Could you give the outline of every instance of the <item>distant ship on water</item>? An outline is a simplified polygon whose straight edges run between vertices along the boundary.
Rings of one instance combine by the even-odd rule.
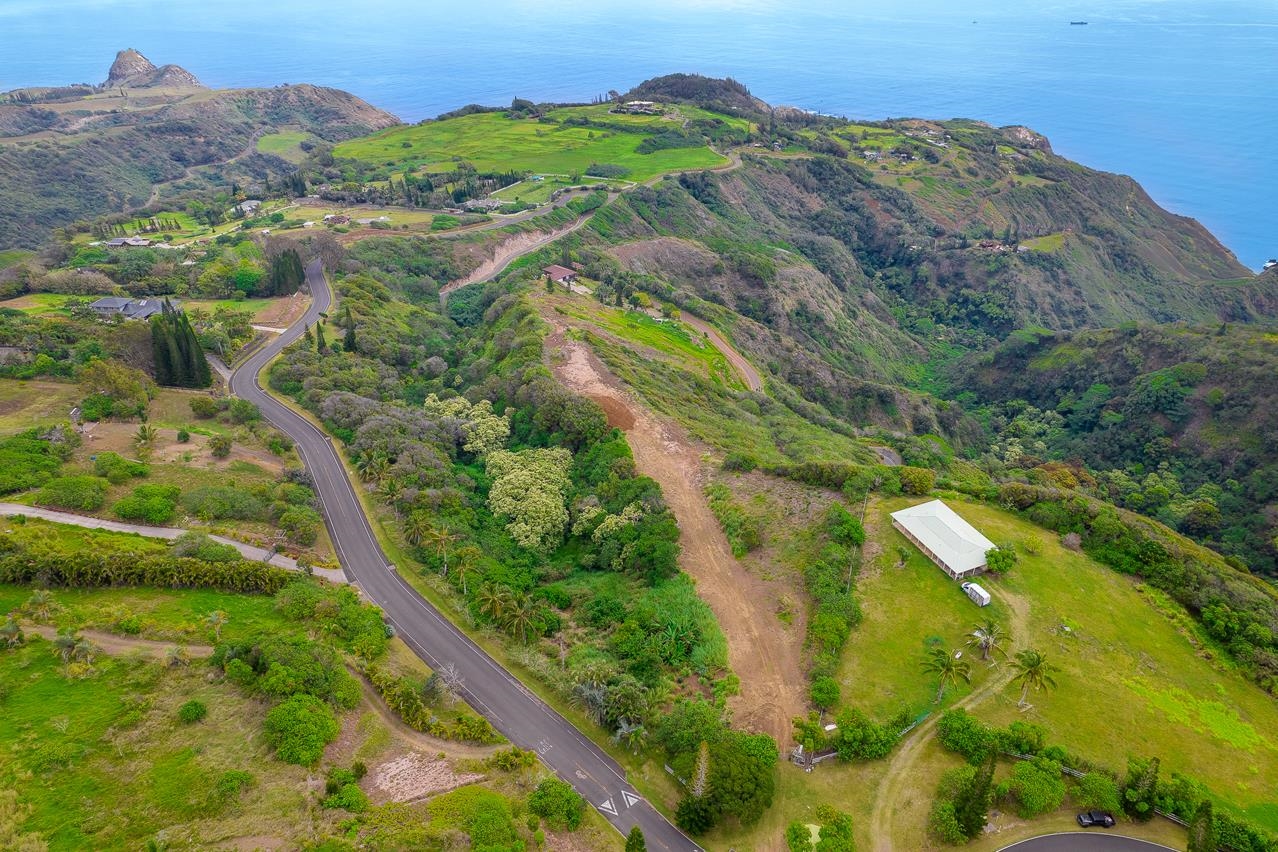
[[[1070,21],[1070,26],[1081,26],[1088,25],[1089,21]]]

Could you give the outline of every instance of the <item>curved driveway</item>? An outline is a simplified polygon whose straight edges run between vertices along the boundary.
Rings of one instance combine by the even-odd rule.
[[[1156,852],[1161,849],[1175,852],[1171,848],[1152,842],[1124,836],[1107,834],[1099,832],[1069,832],[1042,836],[1021,841],[1002,848],[1000,852],[1073,852]]]
[[[320,497],[327,526],[343,568],[394,625],[398,634],[428,665],[437,670],[451,663],[464,678],[463,696],[515,745],[533,750],[562,778],[570,783],[623,834],[638,823],[651,850],[694,850],[698,847],[670,823],[628,784],[620,767],[582,733],[514,678],[404,581],[389,564],[373,534],[366,515],[330,437],[262,389],[259,378],[272,358],[302,334],[304,324],[314,324],[330,306],[332,295],[318,259],[305,269],[313,302],[300,320],[237,367],[229,382],[233,394],[257,404],[266,418],[291,437]]]

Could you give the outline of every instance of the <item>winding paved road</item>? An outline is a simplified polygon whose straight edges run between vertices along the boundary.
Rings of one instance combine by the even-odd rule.
[[[1019,852],[1156,852],[1160,850],[1174,851],[1169,847],[1152,842],[1124,836],[1099,833],[1069,832],[1041,836],[1021,841],[1002,848],[999,852],[1008,852],[1012,850]]]
[[[259,379],[272,358],[301,335],[305,324],[314,324],[331,305],[331,292],[318,259],[305,269],[313,301],[304,315],[285,332],[254,353],[235,369],[230,381],[231,392],[256,404],[266,418],[291,437],[321,499],[326,524],[343,568],[373,602],[380,606],[403,640],[434,670],[452,663],[464,678],[463,697],[493,723],[513,744],[536,751],[547,765],[572,785],[623,834],[638,823],[651,850],[695,850],[700,848],[673,826],[628,783],[621,768],[582,733],[513,677],[403,580],[389,564],[377,541],[332,440],[310,422],[264,391]]]

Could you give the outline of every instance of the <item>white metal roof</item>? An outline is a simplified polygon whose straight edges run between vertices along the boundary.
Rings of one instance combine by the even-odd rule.
[[[939,499],[891,513],[892,518],[954,571],[960,574],[984,566],[987,552],[996,546]]]

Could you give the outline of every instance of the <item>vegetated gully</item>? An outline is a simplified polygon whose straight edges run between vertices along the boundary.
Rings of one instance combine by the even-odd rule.
[[[305,326],[316,323],[331,305],[332,293],[318,258],[305,268],[312,301],[306,313],[286,331],[237,366],[229,381],[232,393],[257,405],[266,418],[292,439],[313,482],[334,547],[345,572],[385,614],[401,639],[435,670],[452,664],[464,679],[463,697],[488,718],[515,746],[536,751],[549,767],[573,786],[622,834],[639,824],[650,849],[695,850],[700,848],[666,819],[627,782],[620,766],[570,723],[511,675],[399,576],[382,551],[331,438],[264,390],[260,378],[273,358],[302,334]]]

